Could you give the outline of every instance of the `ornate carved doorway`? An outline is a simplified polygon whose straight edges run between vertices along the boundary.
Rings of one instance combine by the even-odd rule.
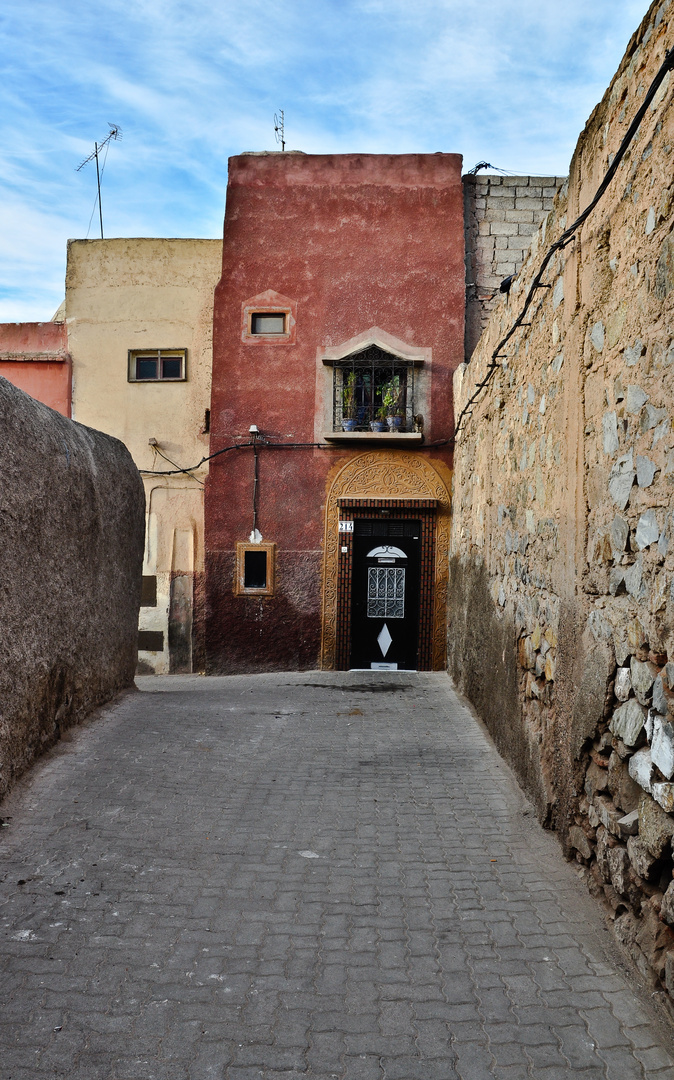
[[[384,450],[358,455],[340,469],[331,484],[327,495],[324,567],[322,669],[340,669],[386,663],[422,670],[444,670],[446,661],[446,608],[449,532],[449,472],[442,462],[431,462],[420,455]],[[394,601],[402,599],[405,634],[398,632],[396,619],[375,615],[376,601],[391,600],[391,613],[398,610]],[[405,556],[394,555],[395,563],[377,561],[388,556],[374,553],[377,547],[396,546]],[[405,574],[369,574],[377,570],[405,570]],[[395,594],[390,597],[382,596],[382,590]],[[374,530],[383,532],[381,538],[372,534]],[[388,635],[393,641],[386,647]],[[370,632],[377,623],[376,634]]]
[[[350,667],[360,669],[417,670],[419,662],[419,611],[421,536],[420,520],[362,519],[354,520]]]

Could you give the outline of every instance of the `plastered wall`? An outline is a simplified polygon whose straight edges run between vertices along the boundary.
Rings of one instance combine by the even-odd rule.
[[[19,774],[69,727],[133,682],[143,546],[144,497],[141,480],[126,448],[115,439],[64,418],[0,377],[0,517],[2,521],[0,568],[0,798],[7,792]]]
[[[671,842],[674,827],[674,461],[674,114],[670,74],[652,103],[605,197],[568,246],[555,257],[526,321],[503,351],[507,355],[457,438],[450,593],[449,670],[478,709],[537,804],[542,819],[560,830],[570,855],[582,864],[591,889],[607,903],[618,935],[646,977],[674,994],[674,891]],[[459,369],[453,382],[458,413],[484,375],[492,353],[518,314],[543,252],[590,202],[674,37],[674,8],[669,2],[652,4],[605,95],[580,136],[566,184],[533,241],[531,252],[509,295],[496,308],[469,365]]]
[[[160,471],[194,466],[209,454],[208,415],[211,385],[213,293],[221,271],[222,243],[219,239],[120,239],[68,242],[65,309],[73,370],[73,417],[122,439],[139,469]],[[203,668],[203,582],[204,557],[203,492],[209,466],[205,464],[184,474],[144,476],[149,521],[143,575],[155,579],[156,603],[140,608],[139,671],[145,673],[184,672]],[[186,381],[172,382],[134,382],[129,380],[128,354],[130,349],[186,348]]]

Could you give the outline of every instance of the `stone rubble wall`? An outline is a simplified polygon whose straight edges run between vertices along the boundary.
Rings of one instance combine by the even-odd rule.
[[[537,805],[542,820],[560,831],[569,854],[583,866],[590,888],[610,906],[616,932],[645,976],[674,997],[674,890],[672,852],[674,829],[674,256],[674,80],[669,73],[659,90],[607,193],[570,244],[554,258],[523,326],[504,350],[507,355],[458,436],[455,460],[449,637],[450,672],[470,698]],[[569,173],[509,294],[497,306],[470,364],[457,370],[454,385],[457,416],[484,374],[495,347],[514,322],[545,250],[591,201],[674,37],[674,2],[652,4],[605,95],[580,136]]]
[[[463,176],[464,202],[464,222],[466,261],[466,316],[465,357],[469,359],[498,301],[500,284],[507,277],[519,271],[528,252],[532,237],[552,207],[554,196],[565,181],[564,177],[505,176],[485,174]]]
[[[71,421],[32,398],[0,376],[0,519],[2,526],[0,560],[0,798],[6,794],[18,776],[71,726],[133,683],[137,644],[137,628],[144,540],[144,497],[141,479],[126,448],[116,439]]]

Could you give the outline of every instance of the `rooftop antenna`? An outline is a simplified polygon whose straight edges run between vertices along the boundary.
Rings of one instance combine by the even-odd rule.
[[[280,143],[282,151],[285,151],[284,117],[284,111],[280,110],[279,114],[274,114],[274,122],[275,138],[277,143]]]
[[[77,167],[76,171],[79,172],[86,164],[95,159],[97,176],[97,197],[99,212],[101,239],[104,239],[101,199],[101,173],[99,169],[99,153],[109,144],[111,140],[117,140],[122,138],[122,132],[120,126],[108,123],[110,130],[108,134],[102,142],[94,144],[94,151]]]

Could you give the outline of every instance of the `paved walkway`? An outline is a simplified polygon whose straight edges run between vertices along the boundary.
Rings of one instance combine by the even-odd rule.
[[[647,998],[629,987],[599,913],[551,836],[541,831],[503,763],[442,675],[311,674],[221,678],[180,677],[138,680],[142,689],[58,747],[0,809],[9,827],[2,829],[0,1071],[1,1080],[133,1080],[524,1080],[649,1080],[674,1078],[669,1038],[650,1013]]]

